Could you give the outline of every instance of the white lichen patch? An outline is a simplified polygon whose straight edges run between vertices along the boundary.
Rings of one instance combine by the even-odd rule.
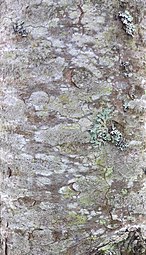
[[[146,95],[144,95],[139,99],[137,99],[129,101],[128,105],[129,109],[133,110],[138,113],[145,113],[146,111]]]
[[[40,209],[44,210],[48,210],[52,207],[52,203],[50,203],[47,201],[45,202],[41,202],[39,206],[40,208]],[[48,192],[48,196],[51,195],[51,192],[48,191],[47,194]]]
[[[62,144],[65,142],[74,142],[72,141],[80,142],[81,137],[84,141],[88,141],[89,139],[89,138],[88,134],[85,134],[81,132],[80,127],[79,125],[67,125],[61,124],[56,126],[52,128],[47,128],[47,130],[40,129],[40,130],[35,132],[34,138],[36,142],[40,142],[44,143],[44,142],[53,146]]]
[[[86,45],[88,44],[86,43],[93,43],[91,44],[95,43],[95,38],[89,35],[83,34],[83,35],[79,33],[74,33],[71,40],[73,43],[73,44],[68,45],[71,51],[71,48],[74,48],[74,44],[77,43],[75,44],[81,47],[82,45],[82,47]],[[79,52],[79,49],[76,49],[76,51],[78,50]]]
[[[40,187],[44,187],[46,185],[50,185],[51,184],[51,180],[47,177],[49,176],[37,176],[37,178],[35,180],[35,185]]]
[[[113,89],[112,84],[113,83],[108,83],[108,84],[104,82],[98,82],[96,86],[97,86],[96,93],[94,91],[94,93],[91,98],[92,98],[93,102],[94,100],[98,100],[101,96],[106,96],[111,94]]]
[[[92,10],[90,6],[90,9],[89,10],[88,5],[84,5],[83,7],[85,11],[85,12],[84,16],[82,20],[83,20],[83,25],[89,30],[93,30],[97,32],[101,31],[100,30],[101,24],[102,26],[105,22],[105,18],[104,15],[96,14],[95,16],[95,13],[93,18],[92,13],[93,12],[96,10],[95,7],[92,7]]]
[[[115,61],[111,59],[113,58],[107,56],[103,56],[99,58],[99,64],[104,67],[101,68],[105,67],[109,67],[109,68],[114,66]]]
[[[6,162],[11,164],[13,162],[14,158],[14,157],[11,151],[6,149],[1,148],[0,151],[0,158],[1,162]]]
[[[33,92],[27,101],[28,106],[31,106],[29,107],[33,106],[36,111],[40,111],[45,109],[43,108],[48,105],[47,104],[49,101],[49,97],[47,93],[43,91],[36,91],[38,92]]]
[[[79,120],[79,123],[81,127],[81,131],[83,132],[89,130],[90,127],[92,123],[88,118],[83,118]]]
[[[21,100],[16,97],[9,95],[7,95],[4,99],[3,104],[5,108],[5,117],[9,119],[9,121],[14,121],[12,122],[16,123],[23,121],[26,121],[27,119],[25,113],[26,109],[25,108],[25,103]]]

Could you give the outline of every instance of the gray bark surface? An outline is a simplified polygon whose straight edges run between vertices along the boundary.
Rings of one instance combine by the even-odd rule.
[[[1,34],[0,43],[0,110],[1,114],[0,124],[1,212],[1,239],[0,254],[5,255],[64,255],[109,254],[128,254],[117,251],[110,251],[112,243],[122,243],[123,247],[128,247],[126,240],[130,239],[134,248],[135,235],[142,244],[137,252],[129,254],[145,254],[146,222],[146,97],[146,43],[146,35],[145,0],[54,0],[2,0],[0,4],[0,30]],[[132,236],[128,236],[131,230]]]

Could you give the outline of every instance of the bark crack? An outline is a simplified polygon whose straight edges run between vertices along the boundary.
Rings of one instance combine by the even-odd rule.
[[[4,255],[8,255],[8,249],[7,238],[5,238],[4,245]]]
[[[78,23],[77,24],[82,28],[82,32],[84,35],[84,24],[83,26],[82,21],[84,14],[84,13],[81,3],[81,1],[77,6],[80,12],[79,18],[78,19]]]

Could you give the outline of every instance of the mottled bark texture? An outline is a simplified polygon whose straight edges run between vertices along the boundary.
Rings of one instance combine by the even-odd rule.
[[[1,144],[0,148],[1,188],[1,255],[63,255],[108,254],[146,254],[145,248],[146,228],[146,152],[146,78],[145,67],[146,37],[145,0],[22,0],[0,0],[0,30],[1,34],[0,43],[0,107],[1,113],[0,126]]]

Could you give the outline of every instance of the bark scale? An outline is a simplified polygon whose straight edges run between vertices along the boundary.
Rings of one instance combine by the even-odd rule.
[[[145,44],[146,36],[145,1],[101,0],[86,0],[82,1],[74,0],[28,0],[24,1],[7,0],[1,1],[0,18],[1,26],[0,53],[0,78],[1,82],[0,93],[1,118],[0,123],[1,146],[0,150],[1,170],[1,255],[62,255],[101,254],[146,254],[145,247],[146,225],[146,185],[145,181],[146,171],[146,103]]]

